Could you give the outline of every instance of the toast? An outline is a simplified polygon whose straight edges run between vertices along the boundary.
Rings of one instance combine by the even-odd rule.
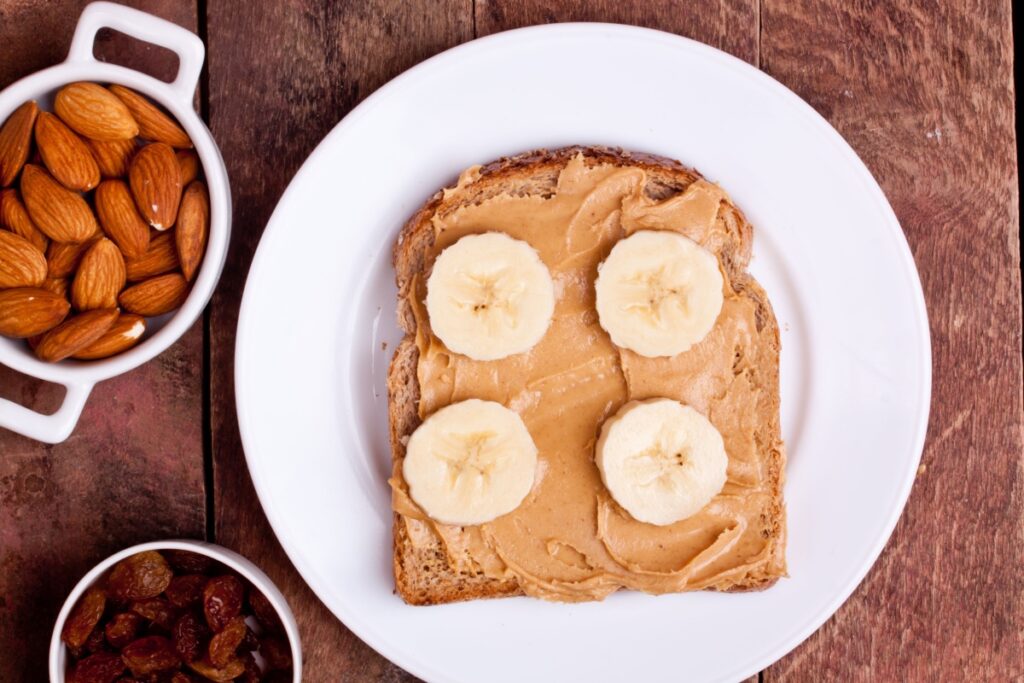
[[[429,275],[435,238],[434,217],[501,195],[546,197],[555,192],[560,174],[570,161],[581,156],[587,167],[606,166],[642,169],[647,176],[643,191],[650,199],[665,200],[681,194],[702,176],[697,172],[667,158],[601,147],[570,147],[551,151],[540,150],[498,160],[480,168],[467,183],[460,182],[460,192],[439,191],[425,203],[405,225],[394,248],[393,258],[399,295],[397,318],[406,335],[393,355],[387,382],[392,453],[396,474],[400,469],[407,439],[420,423],[419,349],[416,344],[417,318],[408,299],[418,279]],[[741,211],[726,198],[721,201],[715,221],[717,239],[705,246],[715,253],[736,296],[751,301],[756,315],[756,334],[749,344],[756,345],[759,364],[755,374],[759,395],[753,439],[767,478],[770,494],[760,510],[760,532],[766,547],[759,560],[728,581],[707,587],[719,590],[737,591],[765,589],[785,574],[785,515],[782,497],[784,453],[779,420],[779,328],[765,292],[746,270],[750,258],[753,232]],[[444,542],[426,523],[396,511],[394,517],[394,573],[397,592],[407,603],[421,605],[524,594],[517,578],[497,578],[466,562],[454,567]]]

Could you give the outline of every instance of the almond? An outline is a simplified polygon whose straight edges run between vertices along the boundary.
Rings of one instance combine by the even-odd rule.
[[[145,255],[150,243],[150,228],[139,214],[127,183],[115,179],[103,181],[97,189],[94,198],[97,215],[104,232],[114,241],[124,254],[127,259],[138,259]]]
[[[150,238],[149,247],[144,255],[138,259],[126,258],[126,273],[129,281],[139,281],[176,270],[179,266],[173,231],[157,233]]]
[[[30,242],[40,250],[45,252],[50,241],[33,223],[17,192],[13,187],[0,191],[0,225],[7,228]]]
[[[145,318],[132,314],[121,314],[107,332],[90,345],[73,355],[75,359],[89,360],[105,358],[121,352],[133,346],[141,339],[146,327]]]
[[[192,280],[202,260],[205,250],[208,236],[210,216],[209,196],[205,184],[200,181],[196,181],[188,186],[183,195],[176,226],[174,230],[177,252],[182,271],[187,281]]]
[[[193,145],[188,135],[174,120],[146,98],[122,85],[109,85],[109,90],[115,94],[126,106],[139,126],[139,136],[147,140],[164,143],[177,148],[191,148]]]
[[[137,148],[137,144],[134,138],[121,140],[109,141],[86,140],[91,150],[103,177],[110,178],[118,178],[127,176],[131,159]]]
[[[64,298],[42,288],[24,287],[0,291],[0,335],[18,338],[27,338],[43,333],[59,324],[69,312],[70,305]]]
[[[175,224],[182,190],[180,166],[172,148],[164,143],[151,143],[137,152],[130,165],[129,180],[133,195],[140,213],[149,224],[158,230],[166,230]]]
[[[36,356],[45,361],[55,362],[68,357],[86,348],[103,336],[115,322],[119,315],[117,309],[98,309],[84,312],[70,318],[48,332],[38,342],[35,348]]]
[[[105,238],[101,238],[90,247],[83,257],[73,280],[71,291],[71,300],[78,311],[116,307],[118,295],[124,287],[126,281],[125,266],[121,253],[113,242]]]
[[[0,230],[0,289],[16,287],[39,287],[46,278],[46,259],[42,252],[27,240],[11,232],[4,230]]]
[[[186,187],[199,176],[199,160],[195,151],[191,150],[178,150],[176,154],[181,172],[183,187]]]
[[[21,179],[21,194],[29,214],[36,226],[46,235],[57,242],[82,242],[93,236],[99,229],[94,214],[81,196],[69,190],[56,181],[44,169],[28,163],[24,169]]]
[[[184,302],[188,293],[188,284],[181,274],[171,273],[149,279],[128,288],[123,291],[118,299],[121,306],[129,312],[149,317],[161,315],[177,308]]]
[[[30,101],[23,104],[13,112],[0,129],[0,187],[6,187],[12,184],[28,158],[30,150],[33,127],[39,110],[36,101]]]
[[[88,146],[56,116],[48,112],[41,112],[36,120],[35,131],[36,143],[45,166],[55,179],[71,190],[80,191],[88,191],[96,186],[100,179],[100,170]]]
[[[64,299],[69,299],[68,293],[69,287],[69,282],[67,278],[53,278],[49,277],[42,283],[42,288],[47,290],[59,296]]]
[[[64,278],[69,276],[77,269],[82,258],[98,237],[81,243],[69,243],[51,242],[46,254],[48,270],[47,278]]]
[[[93,83],[80,82],[69,84],[58,91],[54,101],[54,111],[71,129],[88,138],[104,141],[130,139],[138,135],[139,129],[138,125],[123,102],[109,91],[101,86]]]

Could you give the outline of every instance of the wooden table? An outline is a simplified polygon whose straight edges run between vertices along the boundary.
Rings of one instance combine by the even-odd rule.
[[[1010,1],[725,0],[640,2],[564,0],[398,0],[257,2],[208,0],[140,0],[134,4],[198,32],[207,44],[208,65],[196,100],[226,158],[235,203],[233,243],[224,276],[204,318],[176,345],[148,365],[96,387],[74,435],[60,446],[45,446],[6,432],[0,433],[0,681],[44,680],[47,644],[55,615],[71,586],[97,561],[128,544],[169,537],[205,538],[237,550],[264,567],[289,598],[301,625],[308,681],[412,680],[339,624],[306,587],[283,553],[261,511],[245,466],[235,416],[232,376],[236,320],[247,271],[264,225],[290,178],[324,135],[358,102],[395,75],[437,52],[479,36],[525,25],[559,21],[611,21],[655,27],[709,43],[761,68],[805,98],[847,138],[880,181],[906,231],[926,293],[933,337],[934,389],[928,441],[909,505],[880,560],[853,596],[819,632],[760,676],[765,680],[1018,680],[1024,676],[1024,477],[1022,473],[1021,284]],[[63,59],[82,1],[0,0],[0,87]],[[169,76],[175,65],[162,51],[107,33],[96,48],[101,57]],[[0,394],[44,411],[59,404],[60,390],[0,368]]]

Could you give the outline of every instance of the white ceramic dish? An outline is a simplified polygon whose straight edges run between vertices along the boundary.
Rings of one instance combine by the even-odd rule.
[[[83,594],[121,560],[143,551],[184,550],[207,556],[230,568],[246,579],[266,597],[278,614],[289,642],[292,659],[294,663],[293,683],[300,683],[302,663],[298,626],[285,598],[265,573],[246,558],[222,546],[194,540],[167,540],[144,543],[127,548],[109,557],[88,572],[76,585],[66,600],[59,614],[52,633],[49,654],[49,675],[51,683],[64,683],[67,664],[67,648],[61,640],[61,633],[69,614]]]
[[[94,384],[128,371],[155,357],[182,336],[199,316],[213,292],[225,262],[230,233],[231,211],[230,187],[224,162],[211,134],[193,108],[193,98],[206,53],[202,42],[196,35],[172,23],[139,11],[104,1],[88,5],[80,17],[66,61],[18,81],[0,92],[0,122],[4,121],[19,105],[34,98],[47,108],[55,92],[64,85],[78,81],[121,84],[132,88],[164,106],[190,135],[200,159],[210,193],[211,221],[207,250],[186,302],[175,312],[149,322],[145,339],[130,350],[107,359],[87,362],[68,360],[50,364],[36,359],[24,341],[0,337],[0,363],[22,373],[65,386],[67,391],[60,408],[50,416],[41,414],[0,397],[0,426],[40,441],[55,443],[65,440],[73,430]],[[138,39],[165,47],[178,54],[179,70],[174,82],[166,83],[134,70],[96,60],[92,52],[96,33],[103,28],[112,28]]]
[[[909,493],[923,444],[930,397],[930,342],[921,285],[902,231],[875,180],[841,137],[805,103],[770,77],[715,49],[662,32],[613,25],[581,24],[539,27],[501,34],[455,48],[410,70],[370,97],[334,129],[299,171],[270,221],[252,266],[242,305],[235,358],[239,420],[250,471],[269,519],[288,554],[314,591],[348,627],[397,664],[430,681],[733,681],[753,674],[796,646],[832,614],[860,582],[887,541]],[[782,328],[782,418],[787,445],[788,577],[765,592],[741,594],[698,593],[655,597],[624,591],[600,603],[566,605],[519,598],[420,608],[406,606],[393,592],[385,371],[398,336],[390,252],[401,225],[430,194],[468,166],[541,146],[613,144],[680,159],[724,186],[755,226],[753,272],[769,293]]]

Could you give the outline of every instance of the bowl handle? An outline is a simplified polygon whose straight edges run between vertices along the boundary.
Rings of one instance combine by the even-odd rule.
[[[66,393],[61,406],[55,413],[48,415],[38,413],[11,401],[0,397],[0,426],[38,441],[54,444],[64,441],[74,429],[87,399],[93,387],[93,383],[67,383]]]
[[[205,56],[205,48],[201,39],[192,32],[164,19],[124,6],[108,2],[94,2],[87,6],[80,16],[71,44],[67,62],[96,62],[93,50],[96,33],[103,28],[112,28],[140,40],[162,46],[176,53],[179,59],[179,69],[176,77],[169,87],[181,102],[191,108],[193,96],[200,76]]]

